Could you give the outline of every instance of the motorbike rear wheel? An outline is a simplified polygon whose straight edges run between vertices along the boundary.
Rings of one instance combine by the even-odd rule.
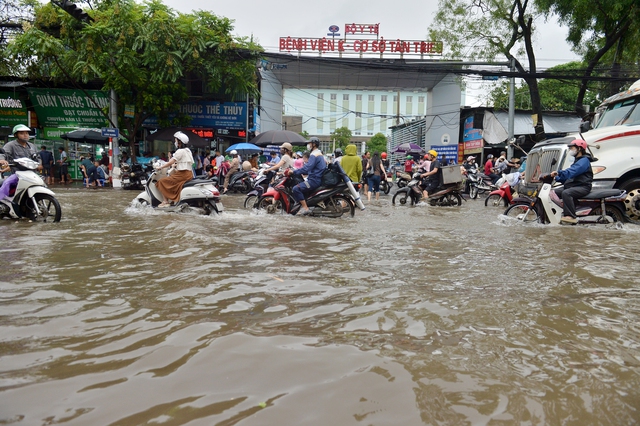
[[[407,186],[408,183],[409,182],[403,179],[398,179],[396,183],[398,187],[398,188],[402,188]]]
[[[469,195],[471,199],[476,199],[478,196],[478,192],[479,194],[478,187],[475,185],[473,184],[469,186]]]
[[[390,191],[391,187],[391,184],[387,181],[383,181],[380,186],[380,190],[386,195],[388,195]]]
[[[244,209],[252,209],[256,207],[256,203],[258,202],[258,195],[253,194],[247,196],[244,202]]]
[[[29,205],[27,207],[29,212],[29,219],[35,222],[59,222],[61,219],[61,208],[59,203],[56,198],[48,194],[43,194],[39,193],[34,195],[33,199],[34,199],[38,207],[39,213],[35,210],[34,205],[30,205],[33,201],[28,200]]]
[[[456,192],[452,192],[445,195],[438,199],[437,204],[443,206],[460,206],[462,203],[462,197]]]
[[[266,196],[261,199],[258,203],[258,209],[263,210],[268,214],[282,214],[285,212],[284,207],[281,200],[275,200],[273,196]]]
[[[535,222],[539,222],[540,218],[535,208],[531,208],[529,204],[520,203],[518,204],[514,204],[510,206],[505,210],[504,215],[511,218],[527,223]]]
[[[605,214],[613,219],[614,222],[625,222],[625,219],[623,214],[620,210],[613,206],[605,206]],[[601,215],[601,208],[596,208],[590,213],[593,215]]]
[[[501,209],[507,207],[507,202],[504,198],[497,194],[490,194],[485,200],[485,206],[488,207],[492,207]]]
[[[332,203],[335,210],[341,214],[337,217],[341,217],[344,213],[349,213],[350,217],[354,217],[355,213],[355,206],[352,200],[348,197],[342,194],[335,194],[331,199],[330,205]]]

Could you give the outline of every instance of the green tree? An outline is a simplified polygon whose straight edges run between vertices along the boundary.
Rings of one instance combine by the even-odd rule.
[[[374,135],[367,144],[367,149],[368,151],[381,153],[387,151],[387,139],[384,134],[379,132]]]
[[[549,78],[543,79],[538,82],[542,106],[545,110],[574,111],[575,107],[575,102],[580,89],[580,82],[573,80],[566,81],[556,79]],[[507,109],[509,102],[509,82],[503,81],[500,85],[496,87],[490,92],[487,104],[493,106],[494,108]],[[548,69],[547,72],[569,75],[575,71],[579,72],[584,69],[584,64],[580,62],[570,62],[570,63],[559,65]],[[516,108],[523,109],[531,109],[528,87],[521,85],[515,89],[516,104]],[[585,103],[589,105],[593,111],[600,102],[597,91],[587,91]]]
[[[0,76],[13,76],[18,77],[23,76],[24,70],[21,66],[21,63],[13,60],[8,51],[7,46],[11,40],[15,39],[16,36],[22,32],[23,25],[29,25],[33,20],[33,2],[29,0],[22,0],[17,2],[9,1],[0,1]]]
[[[299,133],[302,137],[308,140],[310,138],[310,134],[306,131],[303,131]]]
[[[539,8],[550,14],[556,14],[562,23],[566,24],[569,28],[567,40],[573,47],[575,51],[583,56],[586,67],[582,73],[586,78],[597,72],[597,67],[604,63],[611,63],[606,73],[614,78],[620,76],[622,65],[632,66],[636,74],[640,51],[637,49],[640,42],[640,3],[636,0],[535,0]],[[584,106],[589,84],[589,79],[583,79],[575,103],[575,109],[584,115]],[[613,81],[606,92],[605,96],[617,93],[621,88],[621,82]]]
[[[10,44],[11,53],[15,59],[26,63],[29,77],[87,83],[97,79],[103,82],[103,90],[114,90],[118,96],[119,126],[129,141],[133,153],[135,136],[145,119],[155,114],[163,125],[184,124],[186,117],[180,114],[170,123],[169,114],[178,110],[180,103],[187,99],[186,79],[203,79],[208,93],[223,93],[229,96],[241,93],[256,95],[255,60],[259,47],[243,38],[235,38],[231,35],[232,23],[229,19],[203,11],[186,14],[177,13],[157,0],[153,0],[140,4],[132,0],[107,0],[94,3],[95,9],[87,10],[92,20],[84,25],[51,3],[35,6],[35,22]],[[133,105],[135,109],[134,117],[123,117],[124,105]]]
[[[338,128],[331,134],[332,138],[335,142],[335,147],[338,148],[338,147],[344,150],[351,140],[352,133],[346,126]]]
[[[466,58],[493,61],[499,56],[503,56],[509,61],[513,61],[517,70],[526,75],[524,79],[529,88],[533,113],[541,117],[542,107],[536,76],[537,70],[535,51],[533,46],[534,20],[539,15],[528,0],[439,0],[439,8],[433,20],[433,26],[430,32],[430,39],[443,41],[449,57],[460,59]],[[544,138],[544,126],[540,118],[536,127],[536,137],[540,139]],[[526,54],[527,63],[523,64],[515,57],[522,53]]]

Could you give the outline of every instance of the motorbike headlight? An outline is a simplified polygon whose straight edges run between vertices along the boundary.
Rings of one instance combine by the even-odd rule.
[[[130,174],[131,177],[134,177],[135,175],[134,171],[133,173],[132,171]]]
[[[592,169],[593,174],[595,175],[600,173],[607,169],[603,166],[593,166]]]

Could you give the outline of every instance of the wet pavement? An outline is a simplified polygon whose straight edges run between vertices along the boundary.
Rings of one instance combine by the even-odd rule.
[[[62,206],[63,220],[56,225],[1,221],[3,272],[0,282],[0,424],[138,425],[142,424],[241,425],[327,424],[400,425],[586,424],[627,425],[640,423],[640,340],[639,227],[560,227],[520,224],[483,205],[483,199],[465,201],[460,208],[392,206],[387,195],[350,219],[324,219],[260,214],[242,209],[243,196],[223,196],[226,212],[218,217],[168,213],[129,206],[137,191],[52,186]]]

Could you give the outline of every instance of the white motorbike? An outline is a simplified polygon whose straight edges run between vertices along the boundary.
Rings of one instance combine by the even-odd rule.
[[[0,178],[0,218],[5,219],[27,219],[40,222],[59,222],[61,218],[61,207],[55,196],[54,192],[47,188],[45,183],[39,175],[33,171],[39,167],[39,162],[26,158],[12,159],[8,158],[9,166],[15,169],[15,174],[4,179]],[[0,149],[0,154],[5,152]]]
[[[180,200],[170,207],[160,209],[169,212],[185,212],[191,210],[206,215],[213,213],[221,213],[224,207],[220,201],[220,194],[213,181],[209,179],[197,178],[189,181],[184,184],[180,196]],[[169,174],[166,169],[157,169],[163,163],[157,162],[152,173],[149,177],[145,185],[145,191],[139,194],[134,201],[138,203],[156,208],[162,201],[163,197],[156,185],[159,180]]]

